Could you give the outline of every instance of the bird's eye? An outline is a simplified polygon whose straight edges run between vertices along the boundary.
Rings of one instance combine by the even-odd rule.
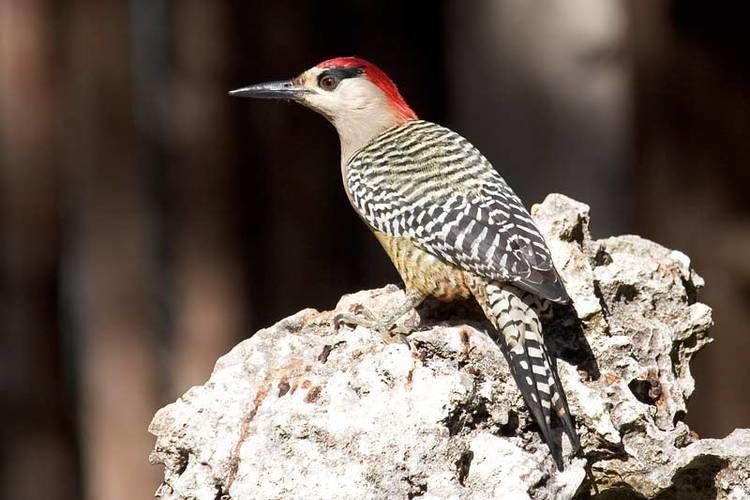
[[[319,85],[323,90],[330,91],[334,90],[337,86],[339,82],[335,76],[331,75],[323,75],[319,81]]]

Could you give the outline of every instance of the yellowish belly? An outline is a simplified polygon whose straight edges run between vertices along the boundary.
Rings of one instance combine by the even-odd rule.
[[[451,301],[470,297],[471,293],[462,270],[424,251],[405,238],[390,236],[375,230],[375,235],[386,251],[402,278],[407,288],[419,291],[426,295],[430,295],[442,301]]]

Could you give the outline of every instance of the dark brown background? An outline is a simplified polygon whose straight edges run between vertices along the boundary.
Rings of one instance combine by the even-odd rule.
[[[373,60],[392,75],[419,116],[456,128],[481,148],[530,206],[555,190],[591,204],[596,236],[633,232],[686,252],[709,284],[701,298],[715,309],[715,342],[693,364],[698,386],[687,422],[703,436],[723,436],[737,426],[750,426],[747,382],[750,377],[750,211],[747,201],[750,161],[750,69],[745,18],[729,6],[690,1],[557,0],[540,4],[515,0],[400,2],[349,1],[191,2],[171,0],[0,0],[0,438],[0,496],[10,499],[146,499],[157,487],[160,470],[146,462],[152,439],[145,431],[153,411],[207,378],[215,359],[253,331],[305,307],[331,308],[342,293],[398,280],[385,256],[350,209],[340,183],[337,137],[329,124],[305,109],[284,104],[231,99],[225,91],[245,84],[293,76],[326,57],[356,54]]]

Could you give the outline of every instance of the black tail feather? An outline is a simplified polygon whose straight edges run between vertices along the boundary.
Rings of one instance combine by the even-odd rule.
[[[488,284],[486,288],[487,306],[483,306],[498,331],[497,341],[507,359],[514,379],[530,412],[540,429],[544,441],[548,444],[550,451],[559,470],[563,470],[564,464],[559,439],[555,441],[552,429],[552,418],[553,414],[561,423],[563,430],[568,437],[575,451],[579,448],[580,444],[559,377],[544,345],[540,321],[534,309],[522,300],[523,292],[513,287]]]

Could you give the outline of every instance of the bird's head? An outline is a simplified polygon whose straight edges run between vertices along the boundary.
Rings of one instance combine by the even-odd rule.
[[[230,95],[245,97],[283,99],[297,102],[316,111],[324,116],[336,127],[341,140],[344,159],[385,129],[415,119],[416,115],[404,100],[393,81],[379,68],[366,60],[354,57],[340,57],[324,61],[290,80],[277,81],[253,85],[231,91]]]

